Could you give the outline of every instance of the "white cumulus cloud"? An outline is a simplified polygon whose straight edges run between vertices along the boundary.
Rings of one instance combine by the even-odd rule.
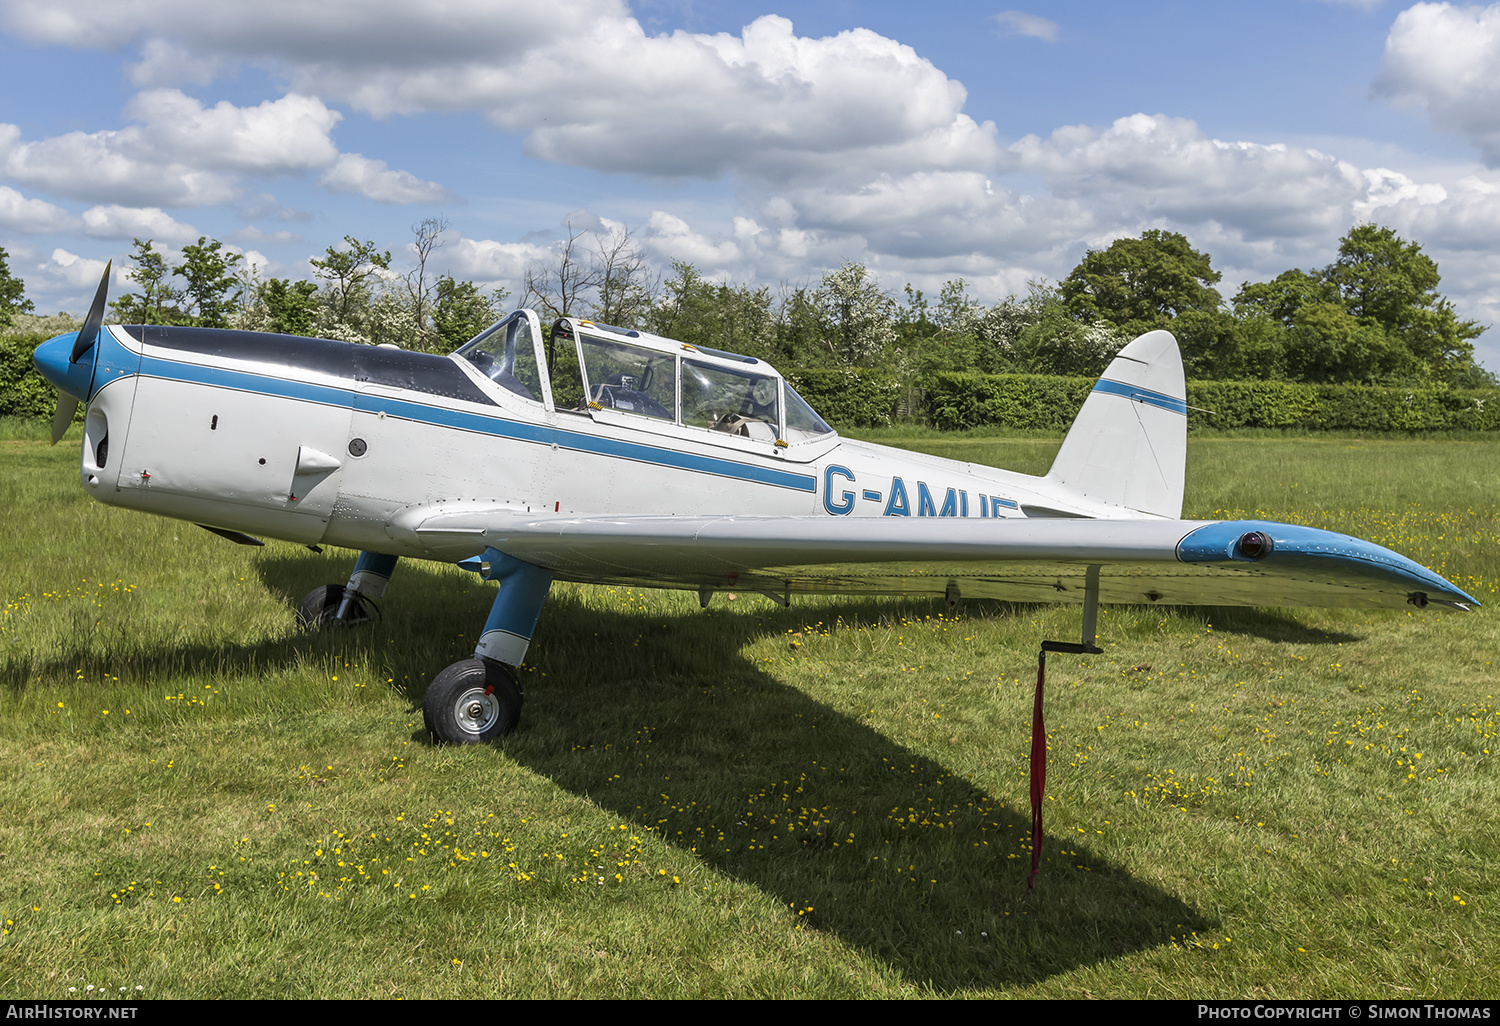
[[[929,291],[960,273],[980,291],[1023,291],[1028,276],[1063,276],[1088,249],[1154,226],[1183,232],[1231,275],[1263,276],[1328,262],[1340,236],[1359,220],[1377,220],[1420,242],[1443,263],[1445,282],[1494,307],[1500,257],[1489,257],[1500,222],[1500,176],[1478,166],[1417,171],[1391,158],[1351,160],[1336,147],[1216,138],[1187,118],[1145,113],[1003,141],[995,125],[965,112],[965,87],[911,47],[866,28],[808,37],[783,16],[761,16],[736,32],[649,32],[621,0],[268,0],[256,5],[205,4],[200,0],[0,0],[0,26],[28,43],[128,52],[140,93],[124,127],[25,141],[15,125],[0,125],[0,180],[39,196],[94,203],[95,232],[152,226],[150,211],[233,201],[245,221],[293,218],[249,179],[303,174],[329,188],[393,204],[453,199],[442,185],[386,165],[367,142],[364,153],[340,153],[333,140],[341,109],[382,117],[470,111],[523,138],[526,153],[550,162],[667,179],[726,178],[733,184],[735,209],[717,212],[654,198],[636,239],[661,265],[680,258],[736,280],[804,282],[849,259],[865,261],[898,287],[906,277]],[[1500,167],[1500,6],[1417,3],[1393,19],[1376,91],[1391,102],[1425,109],[1434,125],[1471,140],[1492,166]],[[440,258],[457,277],[518,286],[526,264],[545,260],[553,250],[538,241],[505,242],[450,236]],[[216,81],[250,68],[281,84],[282,96],[253,107],[198,101],[173,86]],[[75,215],[12,190],[0,193],[0,225],[59,225]],[[993,30],[1046,42],[1061,38],[1057,23],[1026,10],[995,14]]]
[[[454,199],[453,195],[439,183],[423,180],[407,171],[389,169],[384,161],[367,158],[359,154],[346,153],[340,155],[320,179],[321,184],[333,191],[360,195],[379,202],[396,203],[435,202]]]
[[[1213,139],[1187,119],[1135,114],[1105,127],[1081,125],[1059,128],[1045,139],[1029,135],[1009,147],[1014,169],[1040,175],[1053,196],[1082,199],[1131,211],[1141,219],[1164,218],[1187,224],[1211,219],[1228,224],[1249,236],[1339,232],[1349,221],[1354,200],[1363,197],[1367,182],[1357,166],[1308,148]]]
[[[599,25],[591,45],[580,46],[571,60],[555,63],[544,53],[515,70],[504,101],[488,106],[489,118],[502,127],[530,130],[529,149],[543,158],[594,167],[672,176],[715,176],[728,172],[779,182],[792,177],[835,175],[867,176],[876,170],[934,166],[983,166],[996,153],[993,124],[979,125],[962,112],[966,91],[909,47],[861,28],[818,40],[798,36],[787,19],[767,15],[746,26],[739,36],[678,33],[647,38],[636,25]]]
[[[1354,224],[1374,220],[1424,244],[1442,264],[1446,286],[1481,317],[1488,308],[1479,284],[1500,270],[1500,259],[1487,255],[1500,231],[1500,174],[1465,174],[1434,180],[1383,167],[1363,166],[1305,146],[1214,138],[1190,120],[1138,113],[1109,124],[1064,126],[1045,136],[1027,136],[1008,146],[994,171],[926,170],[874,176],[858,184],[832,179],[784,189],[766,200],[756,218],[769,228],[742,245],[742,266],[769,280],[791,267],[825,268],[851,258],[932,291],[947,278],[963,275],[976,290],[1022,291],[1029,277],[1058,279],[1091,248],[1105,248],[1115,239],[1156,227],[1182,232],[1226,273],[1226,295],[1246,278],[1268,278],[1292,266],[1315,267],[1334,259],[1337,241]],[[720,237],[694,225],[695,232],[716,243]]]
[[[114,239],[132,239],[137,237],[175,246],[193,241],[201,235],[193,226],[177,221],[159,208],[153,207],[144,208],[126,207],[114,204],[93,206],[81,215],[85,234],[95,238]]]
[[[0,176],[61,196],[105,204],[111,209],[204,206],[230,203],[240,196],[243,177],[270,177],[324,170],[321,180],[328,188],[394,204],[454,199],[446,187],[358,154],[341,154],[330,135],[343,116],[316,98],[293,93],[252,106],[239,107],[223,100],[209,107],[176,89],[153,89],[137,94],[125,109],[134,124],[90,133],[78,131],[36,141],[22,141],[18,126],[0,123]]]
[[[742,256],[740,247],[732,240],[714,241],[704,234],[693,231],[684,219],[658,209],[650,215],[644,245],[663,265],[679,260],[712,271],[735,266]]]
[[[1435,125],[1456,133],[1474,143],[1489,166],[1500,166],[1500,3],[1487,6],[1457,6],[1446,3],[1419,3],[1398,15],[1387,37],[1382,67],[1374,89],[1399,105],[1424,107]]]
[[[529,242],[506,243],[493,240],[462,238],[445,240],[440,259],[448,266],[448,273],[459,280],[472,280],[491,284],[503,283],[516,294],[528,265],[548,261],[553,251],[547,246]]]
[[[77,131],[35,142],[21,141],[18,126],[0,124],[0,177],[40,188],[52,194],[87,201],[112,201],[143,205],[196,205],[222,202],[233,196],[232,184],[228,176],[178,163],[165,154],[153,153],[137,144],[139,131],[103,131],[90,134]]]
[[[63,285],[74,289],[86,287],[90,290],[96,289],[109,261],[82,257],[62,248],[55,248],[48,260],[37,265],[36,269],[49,282]],[[121,271],[117,269],[114,275],[115,281],[111,282],[112,289],[120,280]]]
[[[315,99],[292,95],[243,109],[224,101],[208,108],[177,90],[152,90],[134,97],[127,111],[137,123],[123,128],[86,133],[77,131],[33,142],[22,141],[16,125],[0,125],[0,175],[68,198],[142,206],[191,206],[224,203],[235,197],[237,173],[286,174],[332,164],[338,153],[328,134],[341,116]]]
[[[136,86],[174,86],[186,83],[206,85],[231,69],[230,63],[221,57],[189,49],[158,38],[147,39],[141,46],[141,60],[130,69],[129,77]]]
[[[19,192],[6,186],[0,186],[0,228],[32,234],[45,234],[73,229],[77,224],[77,219],[66,210],[41,200],[26,197]]]
[[[157,89],[139,93],[127,107],[127,114],[141,126],[124,130],[124,144],[142,156],[148,150],[171,153],[175,159],[198,167],[265,174],[280,174],[327,166],[339,155],[329,133],[343,116],[314,97],[291,94],[253,106],[239,107],[223,100],[209,108],[176,89]]]

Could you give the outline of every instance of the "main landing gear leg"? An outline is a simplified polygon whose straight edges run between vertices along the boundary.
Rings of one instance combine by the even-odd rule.
[[[482,578],[499,581],[500,588],[473,657],[447,666],[429,685],[424,701],[424,718],[429,732],[438,743],[465,744],[485,741],[511,733],[519,722],[523,696],[513,671],[523,660],[550,587],[551,572],[488,548],[477,564]]]
[[[299,624],[306,630],[315,631],[334,626],[351,626],[372,621],[377,613],[372,600],[382,597],[399,557],[366,551],[361,553],[347,585],[330,584],[315,589],[304,598],[298,610]]]

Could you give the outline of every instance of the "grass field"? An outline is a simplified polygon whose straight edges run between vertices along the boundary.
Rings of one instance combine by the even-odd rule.
[[[375,627],[308,638],[294,631],[291,608],[314,585],[345,580],[354,554],[277,545],[249,551],[195,528],[91,504],[77,482],[77,443],[47,447],[43,425],[0,424],[0,491],[8,521],[0,545],[0,994],[11,997],[545,997],[568,996],[1474,997],[1499,994],[1496,613],[1103,609],[1099,629],[1105,655],[1049,661],[1047,846],[1037,890],[1027,892],[1030,707],[1039,640],[1078,636],[1079,609],[831,600],[780,607],[750,594],[700,610],[695,596],[557,585],[530,652],[522,729],[499,745],[433,749],[421,729],[420,698],[429,676],[472,650],[492,593],[456,567],[402,565]],[[1187,516],[1266,516],[1359,534],[1422,560],[1489,604],[1500,604],[1500,442],[1265,436],[1191,440]],[[914,449],[1031,472],[1046,470],[1058,438],[922,435],[903,439]]]

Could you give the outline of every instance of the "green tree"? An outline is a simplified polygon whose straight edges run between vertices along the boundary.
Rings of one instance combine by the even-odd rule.
[[[820,311],[810,290],[805,287],[793,286],[783,282],[776,308],[775,330],[777,355],[785,363],[801,366],[813,366],[827,362],[826,351],[821,344],[821,330]]]
[[[509,295],[508,291],[501,289],[488,296],[472,281],[457,281],[449,275],[442,275],[437,279],[432,316],[435,330],[442,346],[449,351],[466,342],[498,319],[498,313],[505,298]]]
[[[327,247],[325,258],[313,258],[309,261],[318,277],[326,282],[329,290],[329,310],[335,325],[358,329],[363,323],[370,296],[367,282],[380,271],[389,271],[391,256],[389,251],[379,252],[372,241],[362,242],[347,234],[344,239],[347,248]]]
[[[179,324],[184,318],[178,306],[183,296],[171,283],[173,271],[162,254],[154,249],[153,240],[135,238],[131,259],[135,265],[125,271],[125,277],[141,287],[141,294],[127,293],[111,303],[111,307],[121,323],[134,324]]]
[[[554,258],[550,262],[528,264],[524,271],[522,305],[534,308],[545,318],[558,318],[581,315],[583,300],[598,288],[600,280],[596,263],[589,260],[582,232],[574,230],[570,221],[567,226],[568,236],[555,251]]]
[[[1202,377],[1224,380],[1285,380],[1292,376],[1288,368],[1288,348],[1293,339],[1290,329],[1296,322],[1284,323],[1280,320],[1251,310],[1238,311],[1228,326],[1228,331],[1214,363]]]
[[[896,304],[879,286],[878,280],[862,264],[846,263],[838,270],[824,275],[813,297],[818,309],[821,345],[836,361],[846,366],[871,366],[877,363],[896,339],[894,323]]]
[[[1293,326],[1287,334],[1286,358],[1288,372],[1293,379],[1306,382],[1394,384],[1421,380],[1428,370],[1401,341],[1377,323],[1356,317],[1337,302],[1316,302],[1304,305],[1297,312]]]
[[[966,283],[961,278],[944,282],[936,305],[929,304],[923,293],[907,283],[905,290],[907,301],[896,312],[896,330],[900,339],[898,367],[906,372],[969,371],[978,368],[982,343],[977,333],[984,310],[982,305],[968,295]]]
[[[1158,328],[1170,328],[1173,319],[1188,311],[1215,312],[1223,300],[1214,286],[1222,276],[1212,269],[1209,255],[1194,250],[1183,235],[1156,229],[1144,231],[1141,237],[1116,240],[1106,251],[1090,251],[1060,285],[1060,295],[1075,318],[1084,324],[1103,320],[1133,336]]]
[[[1023,336],[1033,341],[1037,336],[1026,332],[1048,316],[1059,327],[1069,316],[1054,287],[1041,280],[1028,281],[1028,295],[1024,298],[1010,296],[981,313],[974,322],[973,330],[977,340],[975,369],[985,373],[1029,372],[1028,360],[1020,344]]]
[[[1026,304],[1028,308],[1012,344],[1017,369],[1028,373],[1093,377],[1102,373],[1117,352],[1134,336],[1101,319],[1082,324],[1074,315],[1058,289],[1041,282],[1032,282]]]
[[[950,334],[975,335],[976,322],[981,318],[984,311],[982,305],[967,294],[967,282],[961,278],[945,282],[941,290],[936,308],[932,312],[932,319],[939,332]]]
[[[181,295],[186,300],[192,323],[201,327],[223,328],[228,326],[231,316],[235,313],[240,295],[234,269],[240,258],[238,254],[224,251],[221,242],[200,236],[196,244],[189,244],[182,249],[183,262],[172,270],[173,275],[182,277],[186,283]]]
[[[1459,321],[1451,304],[1437,292],[1440,279],[1436,263],[1390,229],[1368,224],[1356,226],[1341,239],[1338,260],[1317,271],[1288,270],[1269,282],[1244,285],[1234,298],[1239,354],[1246,376],[1270,377],[1281,368],[1295,380],[1414,383],[1435,378],[1456,386],[1486,382],[1489,373],[1474,365],[1472,340],[1485,330],[1474,321]],[[1219,360],[1218,366],[1225,369],[1235,361]],[[1280,354],[1271,352],[1279,341]]]
[[[363,341],[373,345],[391,344],[401,348],[424,349],[422,330],[415,319],[415,313],[408,298],[400,289],[387,286],[377,291],[362,311],[366,318],[363,328]],[[346,334],[344,340],[355,341]]]
[[[1210,255],[1194,250],[1184,235],[1155,229],[1145,231],[1139,239],[1119,239],[1104,251],[1091,251],[1060,285],[1061,296],[1076,320],[1089,326],[1101,322],[1119,329],[1128,339],[1158,328],[1172,331],[1180,344],[1188,377],[1214,377],[1231,339],[1234,324],[1221,310],[1223,299],[1214,287],[1222,275],[1212,269]]]
[[[673,261],[673,274],[663,282],[661,296],[652,309],[648,321],[648,329],[658,335],[693,344],[711,345],[704,337],[703,327],[711,320],[715,301],[715,282],[705,278],[695,266],[684,261]]]
[[[27,313],[33,310],[33,303],[24,297],[24,282],[12,275],[8,267],[8,254],[4,248],[0,246],[0,328],[10,327],[15,314]]]
[[[706,279],[696,267],[683,261],[673,263],[673,274],[661,284],[659,297],[644,319],[644,326],[654,333],[692,344],[773,360],[778,357],[776,320],[772,310],[772,297],[769,288],[746,285],[735,286]]]
[[[1245,319],[1259,316],[1277,321],[1287,328],[1293,327],[1298,311],[1307,303],[1338,302],[1337,290],[1320,274],[1311,274],[1295,268],[1284,272],[1268,283],[1244,283],[1232,301],[1236,316]]]
[[[908,282],[904,287],[905,302],[898,304],[895,321],[897,333],[903,342],[909,345],[934,336],[939,329],[932,319],[932,307],[922,291]]]
[[[772,308],[772,294],[768,287],[755,288],[748,284],[734,285],[716,284],[708,344],[715,348],[775,361],[780,357],[776,349],[776,326]]]
[[[1437,292],[1440,279],[1436,262],[1421,252],[1419,244],[1405,242],[1393,230],[1369,224],[1358,225],[1341,240],[1338,259],[1322,272],[1322,278],[1335,289],[1345,311],[1363,323],[1378,326],[1400,343],[1435,376],[1472,365],[1473,342],[1485,329],[1475,321],[1459,322],[1451,303]]]
[[[266,330],[280,334],[307,335],[312,333],[316,324],[317,306],[316,301],[317,285],[309,281],[293,281],[273,278],[263,283],[259,291],[259,297],[266,310]]]
[[[1500,377],[1471,361],[1468,365],[1451,368],[1444,375],[1445,382],[1451,387],[1457,389],[1491,389],[1500,388]]]

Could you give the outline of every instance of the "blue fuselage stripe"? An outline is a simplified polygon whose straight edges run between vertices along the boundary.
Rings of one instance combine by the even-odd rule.
[[[1101,378],[1092,391],[1121,396],[1186,416],[1187,406],[1185,400],[1136,386]]]
[[[139,372],[144,375],[343,407],[364,412],[381,412],[413,421],[581,451],[814,493],[817,486],[812,476],[641,444],[355,391],[337,387],[254,373],[144,356]]]

